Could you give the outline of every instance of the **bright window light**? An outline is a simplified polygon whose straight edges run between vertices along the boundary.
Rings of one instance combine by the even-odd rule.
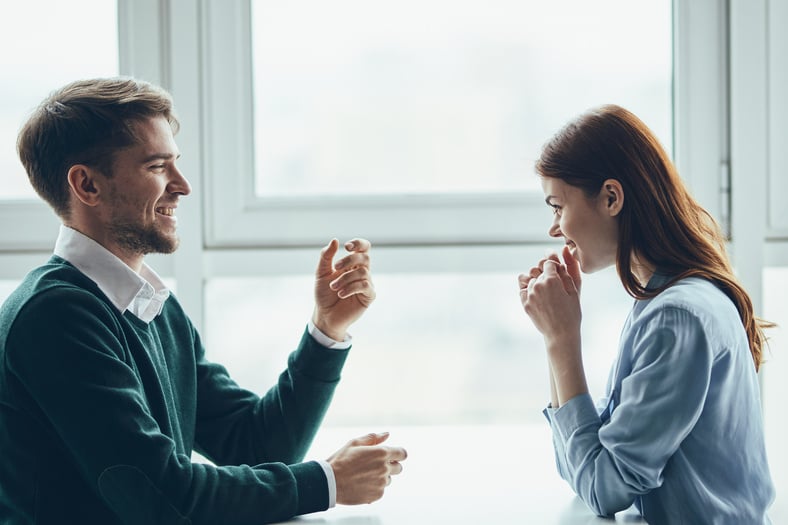
[[[615,102],[635,112],[654,130],[668,150],[672,151],[672,60],[671,1],[567,0],[548,2],[541,0],[403,0],[396,2],[293,0],[252,0],[256,173],[257,195],[420,193],[435,192],[503,192],[539,189],[532,166],[542,144],[569,119],[592,106]]]
[[[15,150],[18,131],[30,112],[52,91],[69,82],[82,78],[118,75],[118,31],[116,2],[108,0],[26,0],[4,3],[0,26],[0,75],[3,80],[3,94],[0,98],[0,199],[26,199],[36,197]]]

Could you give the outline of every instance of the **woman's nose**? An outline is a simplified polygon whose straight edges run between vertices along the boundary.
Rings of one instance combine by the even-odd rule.
[[[557,219],[551,226],[548,232],[548,234],[552,237],[563,237],[563,235],[561,231]]]

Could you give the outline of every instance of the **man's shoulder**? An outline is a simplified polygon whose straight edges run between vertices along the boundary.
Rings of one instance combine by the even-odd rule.
[[[58,257],[54,256],[44,264],[30,271],[25,277],[0,308],[0,326],[15,318],[22,312],[31,308],[35,310],[45,309],[49,306],[62,306],[70,304],[69,300],[79,296],[99,298],[99,290],[91,280],[76,268]]]

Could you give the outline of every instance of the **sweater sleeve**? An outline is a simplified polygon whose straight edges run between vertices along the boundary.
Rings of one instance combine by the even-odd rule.
[[[709,387],[712,362],[712,351],[702,325],[693,314],[678,308],[663,308],[646,321],[635,338],[634,359],[631,373],[622,381],[619,404],[604,425],[591,399],[587,394],[575,397],[557,409],[546,412],[552,428],[559,471],[585,503],[599,515],[610,515],[629,507],[637,497],[661,486],[663,472],[667,463],[693,428],[701,413]]]
[[[326,509],[328,503],[326,480],[320,464],[314,462],[287,464],[297,453],[285,455],[280,461],[255,465],[217,466],[192,463],[186,455],[177,452],[174,441],[160,431],[145,391],[127,358],[123,333],[111,308],[90,293],[79,289],[59,288],[35,295],[20,312],[6,340],[6,363],[10,372],[32,400],[58,448],[62,447],[64,461],[70,461],[92,491],[126,524],[169,524],[174,523],[243,525],[281,521],[297,515]],[[299,373],[308,374],[321,366],[295,356],[293,360]],[[71,490],[67,481],[63,485],[63,491]],[[272,417],[271,425],[280,423]]]
[[[223,366],[205,360],[203,348],[198,348],[197,370],[198,376],[198,403],[196,443],[199,449],[214,462],[222,464],[257,463],[275,460],[290,463],[301,461],[308,450],[329,406],[349,349],[336,350],[323,347],[305,331],[296,350],[289,356],[287,367],[280,375],[277,383],[262,397],[239,387],[230,377]]]

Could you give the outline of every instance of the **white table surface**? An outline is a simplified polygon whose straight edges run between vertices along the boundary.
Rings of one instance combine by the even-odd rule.
[[[321,430],[307,459],[324,459],[351,438],[373,431],[391,431],[389,443],[407,448],[409,454],[403,473],[395,477],[382,499],[370,505],[354,506],[338,506],[325,512],[306,515],[287,522],[293,524],[370,525],[506,525],[510,524],[561,525],[627,523],[646,523],[634,509],[619,513],[614,520],[596,517],[557,474],[548,426],[535,424],[512,426],[467,426],[345,429],[335,428]]]

